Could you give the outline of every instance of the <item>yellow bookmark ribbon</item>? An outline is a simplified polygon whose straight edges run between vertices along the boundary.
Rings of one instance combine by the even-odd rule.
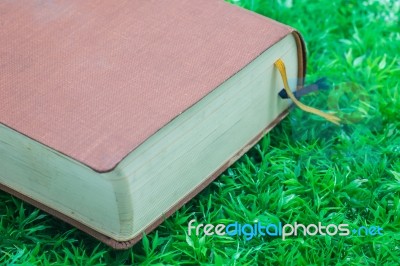
[[[287,94],[294,103],[301,109],[306,112],[312,113],[324,118],[329,121],[337,125],[340,125],[340,118],[336,117],[336,116],[331,114],[325,113],[319,110],[306,105],[297,100],[297,99],[294,95],[290,89],[288,84],[286,70],[284,62],[280,59],[279,59],[274,63],[280,73],[284,84],[284,88]]]

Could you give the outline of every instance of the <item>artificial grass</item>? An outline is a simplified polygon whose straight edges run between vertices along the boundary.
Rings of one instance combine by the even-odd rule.
[[[400,265],[400,142],[400,70],[398,53],[400,49],[399,3],[395,1],[289,1],[230,1],[297,28],[304,36],[308,47],[307,82],[325,76],[332,82],[330,90],[303,97],[302,101],[318,108],[339,111],[345,123],[339,127],[296,109],[251,150],[201,193],[130,250],[115,251],[68,225],[0,191],[0,264],[44,265],[48,264],[99,265],[144,264],[221,264],[243,265],[266,264],[299,265]],[[188,221],[195,219],[200,223],[225,224],[237,221],[243,223],[263,222],[304,223],[347,223],[353,227],[376,225],[384,228],[382,236],[292,236],[283,241],[280,237],[256,237],[248,241],[242,236],[187,236]]]

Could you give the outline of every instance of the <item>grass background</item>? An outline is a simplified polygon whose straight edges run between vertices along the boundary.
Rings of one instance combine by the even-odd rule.
[[[29,265],[46,264],[105,265],[166,263],[251,265],[258,264],[307,265],[400,265],[400,104],[400,70],[398,54],[400,50],[399,1],[351,1],[338,0],[294,1],[230,1],[236,4],[297,28],[304,36],[308,47],[307,82],[325,76],[332,82],[330,90],[301,98],[305,103],[323,109],[339,110],[346,123],[339,127],[296,109],[244,156],[213,183],[134,247],[126,251],[115,251],[66,224],[0,191],[0,264],[18,264]],[[291,237],[285,241],[272,237],[255,238],[248,242],[242,237],[186,237],[187,222],[196,218],[200,223],[263,222],[304,223],[347,223],[353,226],[378,225],[384,228],[384,235],[372,237],[343,237],[337,236]]]

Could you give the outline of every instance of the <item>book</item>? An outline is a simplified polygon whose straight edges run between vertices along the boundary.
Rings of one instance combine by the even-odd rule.
[[[0,2],[0,168],[0,188],[5,191],[59,218],[117,249],[129,248],[209,184],[246,152],[265,134],[287,115],[292,100],[280,98],[278,94],[284,84],[274,63],[279,59],[285,62],[288,82],[292,91],[301,87],[305,73],[305,46],[300,34],[292,28],[252,12],[219,0],[191,1],[119,1],[91,0],[87,1],[10,1]]]

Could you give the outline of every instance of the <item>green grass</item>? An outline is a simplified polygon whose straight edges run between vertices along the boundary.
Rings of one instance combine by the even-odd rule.
[[[131,249],[124,251],[115,251],[68,225],[0,191],[0,264],[18,264],[31,265],[44,264],[105,265],[166,263],[252,265],[256,264],[307,265],[400,265],[400,70],[398,53],[400,48],[399,4],[394,1],[294,1],[231,1],[237,4],[297,28],[304,36],[308,47],[307,82],[326,76],[332,83],[332,89],[303,97],[301,101],[318,108],[340,111],[345,123],[339,127],[296,109],[242,158],[202,192]],[[264,222],[301,223],[347,223],[353,226],[378,225],[384,228],[383,236],[346,237],[336,236],[289,237],[285,242],[277,237],[257,237],[247,242],[243,237],[213,236],[187,237],[187,222],[194,218],[200,223],[229,223],[235,221],[242,223]],[[351,86],[357,86],[357,90],[351,91]]]

